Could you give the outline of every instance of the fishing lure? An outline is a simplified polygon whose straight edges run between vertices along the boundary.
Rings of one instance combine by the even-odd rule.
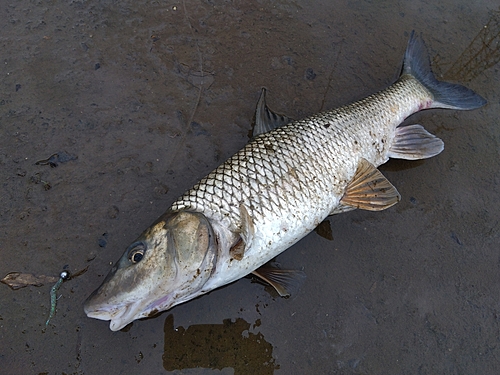
[[[70,279],[70,272],[65,270],[60,273],[60,275],[59,279],[56,283],[51,289],[50,293],[51,301],[51,306],[49,316],[46,322],[46,326],[48,326],[48,324],[51,318],[55,315],[57,300],[57,292],[63,282]]]

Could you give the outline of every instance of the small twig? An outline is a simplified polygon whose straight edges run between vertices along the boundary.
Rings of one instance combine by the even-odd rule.
[[[202,78],[202,83],[198,86],[199,90],[197,98],[190,117],[186,125],[186,131],[182,135],[180,140],[176,143],[177,147],[172,158],[171,159],[169,168],[174,162],[179,150],[184,144],[188,133],[190,128],[190,124],[193,122],[196,111],[201,99],[202,92],[203,88],[203,78],[204,76],[202,55],[199,46],[198,41],[194,33],[194,31],[188,16],[185,1],[182,2],[183,5],[184,15],[186,22],[189,26],[192,37],[195,42],[199,58],[200,74]]]
[[[336,60],[335,61],[328,79],[328,83],[324,94],[321,106],[319,112],[321,112],[323,111],[326,100],[330,87],[331,83],[333,79],[333,75],[336,70],[338,61],[341,53],[342,43],[341,41],[340,45]]]

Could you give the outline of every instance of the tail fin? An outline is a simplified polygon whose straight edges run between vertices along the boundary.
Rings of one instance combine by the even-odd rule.
[[[484,105],[488,102],[473,91],[461,85],[438,81],[435,77],[431,70],[429,56],[423,40],[412,31],[405,55],[402,74],[409,74],[413,76],[433,94],[433,102],[430,108],[446,108],[464,110],[476,109]]]

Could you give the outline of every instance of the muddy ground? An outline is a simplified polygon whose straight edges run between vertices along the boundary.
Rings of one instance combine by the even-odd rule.
[[[56,277],[65,267],[74,273],[87,267],[87,271],[61,285],[56,314],[46,327],[53,281],[14,290],[0,283],[0,367],[3,374],[418,374],[500,374],[500,259],[499,64],[500,16],[497,1],[387,1],[117,1],[18,1],[0,3],[0,162],[2,185],[0,200],[0,278],[13,271]],[[166,209],[173,200],[246,143],[260,89],[267,86],[270,107],[295,119],[360,98],[390,85],[398,75],[410,30],[423,32],[437,74],[470,87],[489,100],[487,107],[471,112],[432,110],[413,115],[406,123],[419,123],[446,142],[443,154],[421,162],[390,162],[381,169],[403,196],[399,205],[382,212],[355,211],[330,218],[333,241],[312,233],[277,258],[284,268],[303,268],[308,277],[298,293],[288,300],[277,297],[264,286],[246,278],[150,319],[137,321],[121,332],[110,332],[107,323],[86,317],[81,306],[129,244]]]

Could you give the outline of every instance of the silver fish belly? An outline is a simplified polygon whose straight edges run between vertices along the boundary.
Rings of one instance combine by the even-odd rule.
[[[412,33],[406,53],[403,73],[396,83],[384,90],[352,104],[283,125],[270,126],[271,130],[258,135],[241,150],[204,178],[172,204],[168,211],[149,228],[129,247],[103,283],[86,301],[85,310],[88,316],[111,321],[110,328],[115,331],[136,319],[162,311],[238,279],[252,272],[270,282],[283,295],[286,288],[280,289],[280,277],[287,284],[287,274],[280,271],[258,271],[260,267],[309,233],[329,215],[354,209],[379,210],[385,209],[400,201],[399,193],[376,168],[391,158],[414,160],[435,156],[443,150],[443,142],[419,125],[398,127],[405,118],[420,110],[430,108],[474,109],[485,104],[485,100],[465,87],[436,80],[432,74],[423,41]]]

